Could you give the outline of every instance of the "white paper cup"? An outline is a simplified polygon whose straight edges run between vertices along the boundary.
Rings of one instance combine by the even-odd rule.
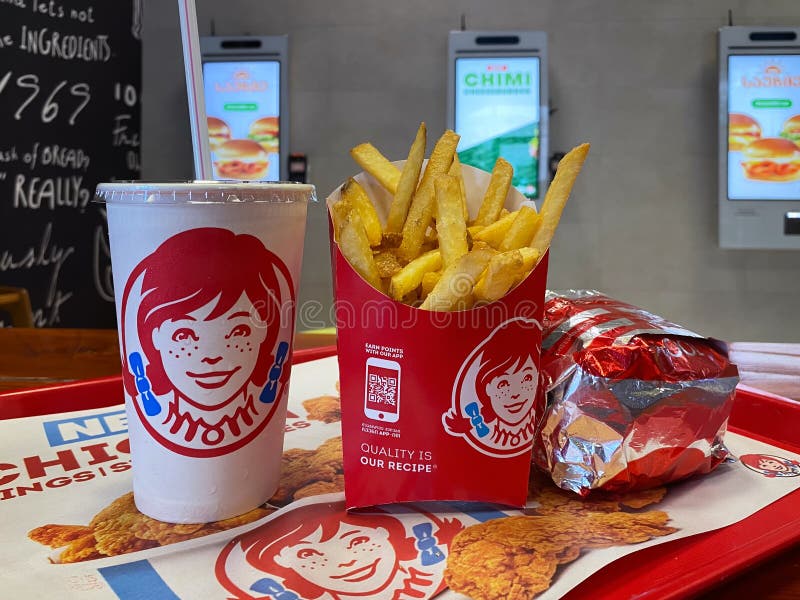
[[[300,273],[308,201],[315,199],[313,186],[287,183],[199,182],[178,183],[112,183],[98,185],[97,200],[106,203],[131,452],[135,503],[141,512],[156,519],[176,523],[197,523],[221,520],[246,512],[267,501],[277,488],[280,471],[297,292]]]

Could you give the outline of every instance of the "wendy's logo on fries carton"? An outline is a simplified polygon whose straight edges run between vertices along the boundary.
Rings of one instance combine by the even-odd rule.
[[[477,451],[490,456],[516,456],[530,451],[537,419],[534,407],[539,377],[538,366],[539,348],[532,343],[541,333],[541,325],[536,320],[519,317],[503,323],[475,348],[460,368],[453,390],[451,408],[441,416],[446,433],[463,438]],[[518,342],[522,338],[532,342],[520,351]]]
[[[283,600],[295,600],[301,598],[328,598],[338,600],[353,598],[431,598],[444,589],[443,575],[451,540],[464,527],[458,519],[442,519],[433,514],[413,508],[397,513],[382,511],[354,514],[346,511],[343,503],[316,502],[299,506],[228,543],[217,558],[215,571],[218,581],[233,598],[241,600],[265,596]]]
[[[199,458],[219,456],[235,451],[259,435],[269,423],[281,401],[289,373],[288,362],[289,340],[279,339],[280,323],[286,309],[294,311],[294,287],[288,267],[254,236],[209,227],[186,230],[167,239],[133,269],[124,290],[121,307],[124,382],[143,427],[157,443],[178,454]]]

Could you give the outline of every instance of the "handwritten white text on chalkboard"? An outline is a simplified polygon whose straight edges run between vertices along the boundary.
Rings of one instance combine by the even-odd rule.
[[[73,175],[61,177],[48,178],[34,177],[28,178],[23,174],[17,174],[14,182],[13,207],[26,209],[37,210],[43,207],[52,210],[63,207],[79,209],[83,213],[92,196],[90,190],[82,186],[83,177]]]
[[[38,309],[34,315],[34,324],[39,327],[58,323],[60,319],[59,311],[61,305],[72,296],[72,292],[66,293],[60,290],[58,286],[59,277],[62,267],[70,256],[76,251],[74,246],[61,247],[51,242],[53,225],[49,222],[45,227],[38,245],[33,245],[23,250],[16,255],[7,249],[0,253],[0,272],[47,267],[51,267],[50,277],[44,309]]]
[[[68,117],[68,125],[74,125],[78,116],[84,109],[91,99],[90,86],[82,81],[71,85],[68,89],[71,99],[72,111]],[[15,82],[18,87],[30,91],[28,96],[17,109],[14,114],[15,120],[21,120],[24,112],[39,94],[41,90],[38,74],[24,74],[16,78]],[[60,106],[55,98],[69,82],[63,79],[53,87],[50,93],[41,106],[40,118],[43,123],[52,122],[58,115],[60,111]],[[8,70],[0,81],[0,94],[4,91],[14,72]]]
[[[67,60],[79,60],[89,62],[107,62],[111,59],[112,53],[107,34],[98,34],[92,37],[70,34],[65,34],[45,28],[30,29],[23,24],[20,38],[19,49],[35,55],[47,56]]]

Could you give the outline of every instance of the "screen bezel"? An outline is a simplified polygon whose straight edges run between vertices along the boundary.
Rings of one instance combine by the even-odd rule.
[[[539,59],[539,112],[540,116],[539,135],[538,196],[535,201],[539,206],[544,197],[549,181],[549,136],[547,34],[542,31],[450,31],[448,40],[447,128],[455,130],[455,116],[456,58],[468,58],[499,59],[518,57]],[[491,43],[494,39],[499,43]]]
[[[200,38],[200,42],[203,74],[205,70],[205,64],[211,62],[279,62],[279,149],[280,177],[281,181],[288,181],[289,135],[289,100],[288,77],[288,36],[258,36],[234,37],[213,36]]]

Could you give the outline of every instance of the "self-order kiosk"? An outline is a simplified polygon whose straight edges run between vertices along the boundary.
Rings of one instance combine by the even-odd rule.
[[[719,182],[718,186],[719,242],[722,248],[779,249],[800,249],[800,28],[768,27],[725,27],[719,31]]]

